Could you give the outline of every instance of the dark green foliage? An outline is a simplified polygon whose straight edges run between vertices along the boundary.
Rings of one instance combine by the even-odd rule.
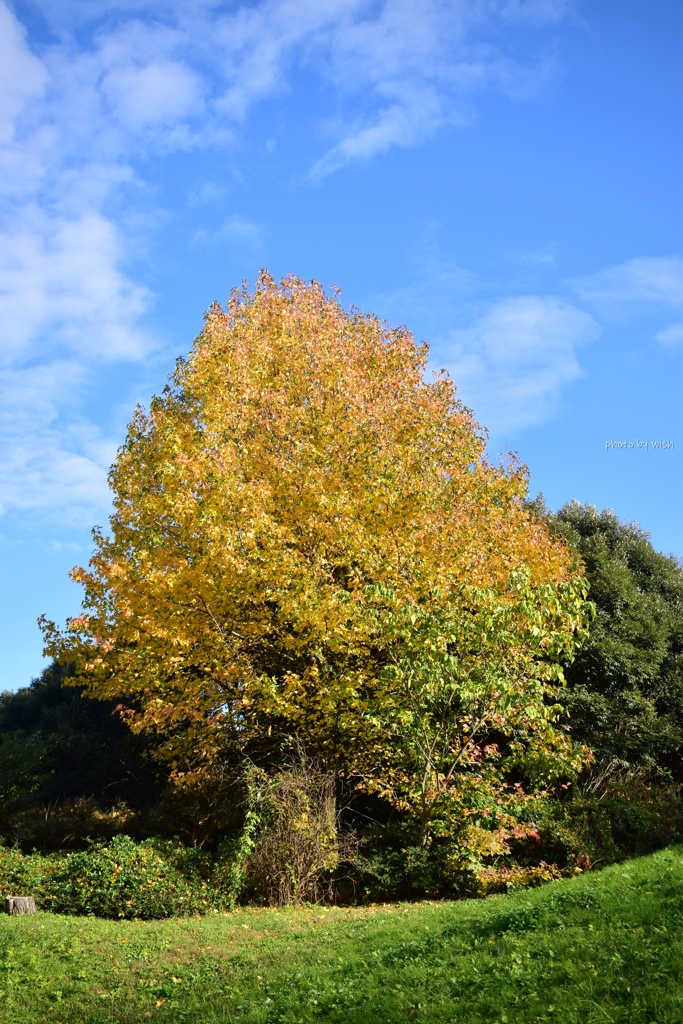
[[[600,796],[578,791],[569,798],[539,802],[534,812],[541,839],[537,849],[533,851],[533,862],[540,857],[563,868],[593,864],[606,864],[629,857],[647,854],[677,840],[683,832],[683,811],[679,787],[675,784],[656,777],[648,781],[637,777],[611,786]]]
[[[437,840],[424,847],[419,842],[419,824],[415,819],[395,815],[385,822],[366,823],[361,849],[350,870],[347,889],[348,900],[354,902],[375,902],[461,896],[476,891],[476,884],[467,887],[467,880],[462,876],[454,877],[445,870],[449,843]]]
[[[0,738],[4,741],[13,736],[39,739],[45,752],[40,763],[40,785],[34,792],[36,799],[45,803],[107,792],[109,800],[121,799],[135,804],[144,789],[155,782],[157,773],[145,754],[145,740],[133,735],[116,713],[114,703],[82,697],[82,688],[62,686],[63,680],[70,675],[69,667],[52,664],[30,686],[13,693],[0,694]]]
[[[572,502],[553,514],[546,509],[541,495],[532,505],[549,530],[564,537],[584,566],[596,612],[589,634],[572,663],[565,666],[566,687],[558,698],[567,711],[567,725],[575,741],[590,746],[594,759],[576,785],[551,802],[539,803],[535,816],[543,839],[539,853],[561,866],[587,862],[605,863],[650,852],[677,839],[683,831],[683,804],[680,791],[683,780],[683,567],[678,559],[655,552],[647,534],[637,524],[625,524],[609,509],[599,512],[592,506]]]
[[[241,792],[234,786],[235,774],[220,764],[202,787],[181,787],[169,781],[169,771],[155,760],[155,745],[149,736],[134,735],[117,713],[116,702],[95,700],[84,695],[82,688],[62,685],[70,673],[69,666],[51,665],[28,688],[0,694],[0,837],[27,850],[35,847],[44,851],[83,847],[89,839],[111,839],[115,834],[129,833],[138,838],[154,835],[180,839],[192,845],[217,847],[224,830],[239,827]]]
[[[384,836],[385,842],[376,842],[365,847],[355,863],[353,872],[354,894],[359,901],[388,901],[400,899],[415,899],[441,895],[444,888],[441,864],[437,852],[432,848],[414,844],[402,845],[388,841],[390,837]]]
[[[47,777],[45,762],[49,753],[49,747],[39,734],[32,735],[22,730],[16,730],[0,735],[0,806],[4,806],[20,797],[37,790]]]
[[[81,689],[61,685],[70,669],[52,664],[26,689],[0,694],[0,788],[4,797],[0,814],[0,834],[29,848],[35,845],[45,850],[83,844],[87,837],[110,836],[125,827],[135,829],[138,819],[160,793],[164,779],[148,755],[145,739],[132,734],[117,714],[113,703],[84,698]]]
[[[672,556],[666,556],[654,550],[648,535],[636,524],[624,524],[609,508],[599,512],[592,506],[572,502],[552,515],[538,498],[534,506],[551,531],[562,535],[582,560],[590,586],[589,597],[597,609],[588,637],[571,664],[564,667],[567,686],[561,698],[570,716],[569,723],[575,741],[589,744],[597,759],[591,777],[598,795],[634,767],[664,770],[683,782],[683,565]]]

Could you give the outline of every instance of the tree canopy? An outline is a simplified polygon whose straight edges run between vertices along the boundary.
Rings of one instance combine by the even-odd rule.
[[[555,730],[552,694],[585,623],[585,588],[577,561],[525,505],[527,473],[514,457],[496,466],[485,458],[485,433],[458,399],[447,373],[425,380],[427,352],[404,327],[393,329],[374,315],[344,308],[318,284],[289,277],[278,283],[263,271],[252,294],[246,286],[234,291],[226,307],[212,306],[188,360],[179,360],[170,384],[146,411],[137,409],[109,477],[115,503],[109,533],[94,531],[95,550],[88,567],[74,569],[71,576],[84,586],[83,611],[62,630],[44,621],[47,652],[77,666],[74,681],[95,697],[117,700],[132,729],[160,733],[163,753],[177,775],[191,780],[217,763],[269,762],[286,737],[293,736],[340,774],[370,779],[410,804],[414,787],[399,782],[408,770],[431,772],[438,789],[452,758],[481,776],[482,757],[519,756],[520,746],[539,744],[555,758],[567,749],[566,734]],[[417,729],[433,730],[446,696],[451,733],[439,739],[444,758],[417,766],[419,744],[406,753],[406,714],[413,714]],[[410,712],[412,680],[418,680],[424,701]],[[424,665],[424,639],[433,649],[436,675]]]
[[[596,612],[589,634],[572,663],[566,667],[567,689],[562,698],[568,710],[573,735],[593,748],[599,767],[659,767],[672,771],[680,781],[683,746],[683,567],[678,560],[655,551],[647,533],[636,524],[622,522],[613,511],[573,501],[552,515],[538,502],[536,506],[551,530],[564,538],[582,560]]]
[[[112,808],[126,806],[125,825],[131,830],[133,817],[159,797],[164,781],[162,767],[146,756],[147,738],[132,735],[115,712],[115,702],[81,699],[82,687],[63,687],[63,680],[73,674],[73,666],[51,664],[30,685],[15,692],[0,693],[0,835],[29,849],[36,844],[46,848],[84,840],[84,834],[96,835],[98,826],[107,829],[118,826],[121,815],[111,814]]]

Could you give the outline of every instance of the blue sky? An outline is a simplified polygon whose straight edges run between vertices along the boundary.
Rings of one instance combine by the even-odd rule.
[[[249,3],[188,0],[0,0],[0,376],[0,555],[2,562],[0,689],[26,685],[42,668],[38,614],[62,621],[80,607],[79,589],[67,580],[68,569],[89,559],[91,527],[108,521],[107,473],[134,407],[161,390],[177,356],[188,352],[208,305],[266,266],[278,278],[290,272],[342,288],[342,301],[404,324],[430,345],[432,368],[446,367],[489,435],[491,454],[517,450],[530,469],[531,493],[542,491],[554,509],[575,497],[642,524],[659,550],[682,555],[683,162],[682,158],[683,8],[678,0],[260,0]]]

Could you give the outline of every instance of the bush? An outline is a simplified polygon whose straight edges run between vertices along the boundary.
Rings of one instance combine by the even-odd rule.
[[[452,836],[442,835],[426,846],[417,845],[417,824],[409,819],[370,830],[363,846],[363,851],[354,864],[355,896],[361,900],[388,901],[411,899],[476,897],[535,885],[560,877],[563,873],[558,866],[539,859],[538,842],[529,838],[538,834],[534,823],[521,823],[518,827],[521,839],[511,836],[514,852],[509,849],[507,843],[497,845],[502,852],[486,855],[473,844],[468,850],[466,830]],[[496,843],[496,833],[488,833]],[[527,864],[524,852],[530,853]]]
[[[100,844],[94,845],[88,850],[67,854],[51,878],[50,908],[56,912],[77,914],[90,913],[103,917],[120,918],[158,918],[209,910],[212,905],[212,892],[208,881],[199,874],[182,872],[182,855],[169,843],[158,844],[151,839],[138,844],[126,836],[116,836],[108,846]]]
[[[33,894],[40,909],[69,914],[92,914],[100,917],[153,919],[205,911],[225,905],[220,888],[213,885],[213,866],[210,859],[196,851],[163,841],[149,840],[139,843],[126,836],[117,836],[107,845],[100,843],[92,844],[87,850],[47,856],[36,854],[24,856],[17,850],[0,849],[0,884],[5,893]]]
[[[545,857],[565,866],[587,866],[593,863],[609,863],[653,852],[678,840],[683,833],[683,802],[680,786],[653,773],[633,771],[609,780],[599,795],[592,793],[576,793],[571,800],[539,803],[535,813],[541,839],[541,852]]]
[[[359,856],[355,865],[356,895],[363,900],[370,900],[374,902],[424,898],[442,895],[444,890],[443,865],[435,848],[409,845],[398,849],[380,847]]]
[[[54,867],[54,861],[39,854],[34,854],[26,856],[17,848],[6,848],[0,844],[0,894],[4,896],[13,895],[35,895],[38,899],[45,889],[46,881]]]

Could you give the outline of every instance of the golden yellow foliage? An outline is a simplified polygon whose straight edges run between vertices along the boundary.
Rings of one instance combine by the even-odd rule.
[[[512,573],[524,567],[531,588],[568,583],[572,575],[569,553],[525,510],[526,472],[514,459],[495,467],[485,457],[485,436],[445,375],[425,381],[426,349],[403,327],[393,329],[373,315],[345,309],[319,285],[290,277],[278,283],[263,271],[253,293],[236,289],[225,309],[214,304],[188,359],[179,361],[171,384],[146,413],[138,408],[110,476],[115,508],[108,536],[95,532],[95,550],[87,569],[75,568],[71,576],[85,587],[83,611],[63,632],[45,621],[46,652],[77,664],[78,678],[95,697],[120,698],[133,729],[157,731],[166,737],[165,754],[177,773],[191,773],[222,759],[263,756],[286,735],[296,735],[337,770],[362,773],[381,762],[382,731],[372,725],[366,710],[377,703],[389,659],[366,608],[374,587],[389,588],[398,606],[426,606],[468,584],[506,602]],[[580,623],[567,612],[560,628],[570,635]]]

